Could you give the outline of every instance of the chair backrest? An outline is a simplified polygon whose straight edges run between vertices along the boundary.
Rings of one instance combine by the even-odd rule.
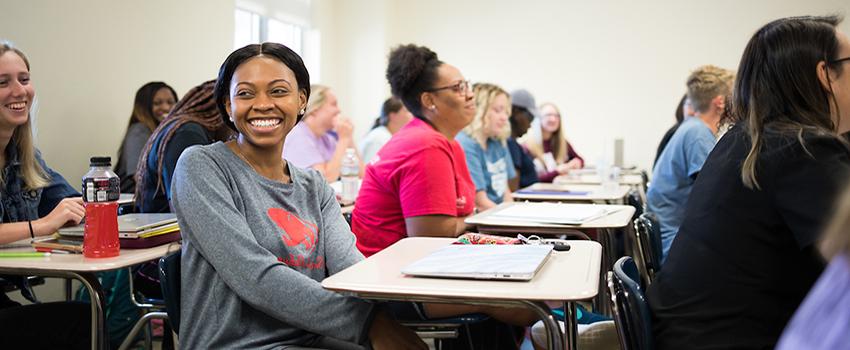
[[[610,291],[615,321],[622,350],[647,350],[653,348],[653,341],[650,310],[642,289],[636,265],[631,257],[626,256],[619,259],[614,265],[613,269],[608,276],[608,286]]]
[[[636,209],[634,214],[633,219],[638,217],[644,213],[644,203],[638,190],[632,189],[627,195],[627,204],[632,206]]]
[[[641,176],[642,184],[642,188],[645,194],[647,190],[649,182],[649,176],[646,170],[641,170],[640,174]]]
[[[181,251],[177,251],[160,259],[159,264],[159,268],[160,282],[166,307],[166,311],[173,330],[175,334],[179,334],[180,322],[180,304],[181,282]]]
[[[641,255],[640,261],[644,264],[643,269],[646,273],[648,278],[646,280],[647,284],[651,282],[657,272],[661,270],[662,266],[661,262],[662,250],[660,227],[657,219],[653,213],[645,212],[634,221],[634,225],[638,249]]]

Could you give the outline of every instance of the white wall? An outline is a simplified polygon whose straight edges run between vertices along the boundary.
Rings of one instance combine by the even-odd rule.
[[[660,137],[673,123],[676,104],[685,91],[684,80],[692,69],[704,64],[713,64],[735,70],[745,44],[756,29],[769,21],[780,17],[809,14],[850,13],[850,2],[835,0],[763,0],[741,1],[723,0],[704,2],[667,0],[649,1],[600,1],[414,0],[386,1],[386,20],[375,8],[382,0],[356,1],[336,0],[335,15],[343,29],[336,32],[337,52],[328,64],[343,69],[335,73],[345,83],[337,87],[344,111],[358,119],[356,134],[362,136],[388,92],[383,72],[390,47],[410,42],[428,46],[440,55],[441,59],[460,68],[467,78],[477,81],[497,83],[509,90],[522,87],[529,89],[540,102],[551,101],[561,107],[567,135],[578,151],[590,162],[595,162],[599,155],[612,153],[614,138],[625,138],[625,162],[650,168]],[[850,21],[842,25],[844,32],[850,32]],[[385,35],[383,50],[376,47]]]
[[[143,1],[115,0],[52,1],[38,0],[34,1],[13,1],[4,5],[0,17],[0,38],[11,40],[29,56],[33,80],[40,109],[37,116],[38,144],[49,165],[64,175],[74,187],[79,188],[81,176],[88,170],[88,158],[93,155],[112,155],[114,161],[130,115],[136,90],[147,81],[161,80],[175,88],[179,96],[198,83],[214,78],[221,62],[232,49],[234,10],[233,0],[147,0]]]
[[[322,82],[336,89],[343,113],[354,118],[358,138],[367,131],[389,91],[384,75],[389,48],[411,42],[431,47],[447,62],[459,67],[470,80],[498,83],[509,90],[525,86],[541,101],[553,101],[562,108],[567,135],[577,149],[592,163],[614,138],[623,137],[626,145],[626,162],[649,168],[660,136],[673,122],[673,110],[684,90],[684,79],[692,68],[709,63],[735,69],[744,45],[755,29],[772,19],[785,16],[839,12],[850,13],[846,0],[770,0],[694,2],[663,0],[638,2],[603,0],[592,2],[567,1],[447,0],[311,0],[311,25],[321,32]],[[131,109],[136,88],[151,80],[162,80],[174,86],[180,96],[197,83],[214,77],[220,63],[232,49],[234,0],[151,0],[142,2],[126,0],[36,0],[10,2],[0,14],[0,37],[14,41],[30,56],[40,109],[37,119],[38,143],[49,164],[78,186],[89,156],[99,154],[116,155]],[[299,19],[306,14],[305,0],[287,0],[288,6],[269,8],[276,13],[292,8]],[[850,21],[841,26],[850,33]],[[261,5],[275,2],[256,0]]]

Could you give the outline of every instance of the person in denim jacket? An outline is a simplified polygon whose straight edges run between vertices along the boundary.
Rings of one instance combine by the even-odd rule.
[[[21,51],[4,42],[0,42],[0,165],[3,169],[0,175],[0,244],[48,235],[67,224],[79,224],[85,213],[79,193],[72,188],[63,177],[48,167],[33,144],[32,127],[30,113],[35,93],[30,80],[29,62]],[[22,306],[0,292],[0,343],[9,348],[87,348],[91,346],[90,309],[89,304],[68,302],[40,303]],[[27,290],[20,277],[0,277],[23,287],[22,292]]]

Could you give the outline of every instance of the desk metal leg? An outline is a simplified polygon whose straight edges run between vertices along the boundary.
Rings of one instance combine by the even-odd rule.
[[[599,231],[598,240],[602,247],[603,257],[602,255],[599,282],[599,292],[594,300],[595,311],[605,315],[611,316],[611,310],[608,297],[606,280],[607,272],[612,268],[614,256],[616,255],[616,249],[614,246],[614,229],[600,229]]]
[[[548,345],[547,345],[549,350],[561,349],[565,349],[564,344],[573,344],[573,346],[568,349],[572,350],[577,350],[574,345],[576,340],[575,333],[570,334],[570,332],[562,333],[560,327],[555,319],[552,315],[550,309],[544,302],[521,301],[521,303],[525,305],[540,316],[540,318],[547,332]],[[575,312],[571,316],[565,314],[565,318],[568,320],[564,325],[575,324]]]
[[[565,318],[564,341],[563,343],[567,345],[567,349],[575,350],[578,349],[577,344],[578,335],[577,326],[577,317],[576,306],[575,302],[564,302]]]
[[[67,272],[71,277],[79,280],[87,289],[91,298],[92,328],[92,349],[97,350],[103,350],[107,349],[106,339],[105,339],[107,330],[105,326],[105,315],[103,307],[103,292],[101,284],[93,274],[81,274],[74,272]]]
[[[91,314],[92,320],[91,324],[92,340],[92,350],[107,350],[106,337],[107,330],[105,324],[105,315],[103,305],[104,296],[101,284],[93,273],[89,273],[55,270],[34,272],[33,270],[22,268],[0,268],[0,273],[19,275],[30,275],[35,274],[45,277],[53,277],[78,279],[89,292],[91,300]]]

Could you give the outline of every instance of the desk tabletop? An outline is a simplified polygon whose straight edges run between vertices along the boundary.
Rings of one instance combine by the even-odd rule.
[[[121,249],[119,256],[108,258],[87,258],[80,254],[53,254],[44,257],[28,258],[0,258],[0,269],[25,269],[33,271],[59,271],[96,272],[113,270],[130,266],[157,259],[180,249],[180,243],[172,243],[150,248],[138,249]],[[0,252],[34,252],[33,248],[29,247],[1,248]]]
[[[556,184],[583,184],[598,185],[602,183],[598,174],[590,173],[583,173],[585,174],[569,175],[561,175],[556,177],[552,182]],[[635,186],[642,185],[643,180],[640,174],[625,174],[620,176],[619,183],[622,185]]]
[[[592,241],[570,241],[571,249],[565,252],[554,252],[530,282],[510,281],[476,280],[415,277],[404,275],[400,272],[402,268],[434,251],[455,241],[453,238],[413,237],[403,239],[369,258],[325,279],[321,284],[327,289],[342,292],[352,292],[364,297],[382,297],[390,299],[394,296],[410,298],[415,297],[458,299],[490,300],[520,300],[543,301],[549,300],[570,301],[591,299],[598,293],[602,249],[600,244]]]
[[[623,185],[619,186],[616,191],[607,191],[600,185],[576,184],[565,184],[537,183],[512,193],[513,199],[518,200],[557,201],[579,202],[612,201],[618,201],[624,199],[628,193],[631,187]]]
[[[469,225],[474,225],[482,227],[528,228],[526,227],[553,229],[583,229],[606,228],[620,228],[629,225],[635,212],[635,207],[627,205],[609,205],[587,204],[590,205],[596,205],[605,208],[608,214],[579,224],[565,224],[543,223],[497,218],[491,218],[490,216],[497,211],[511,206],[533,204],[522,202],[507,202],[485,211],[472,216],[466,219],[465,223]]]

